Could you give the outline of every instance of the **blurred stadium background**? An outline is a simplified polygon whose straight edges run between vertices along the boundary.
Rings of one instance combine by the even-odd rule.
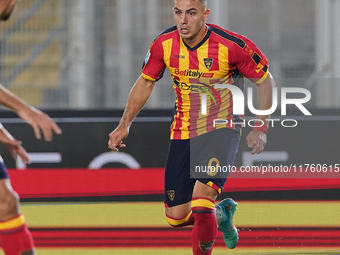
[[[24,0],[19,4],[12,21],[1,24],[0,38],[1,38],[0,58],[2,83],[34,105],[44,109],[117,109],[124,107],[129,90],[139,74],[143,60],[152,41],[161,31],[173,25],[172,1],[164,0],[71,0]],[[339,0],[288,0],[284,1],[274,0],[221,0],[208,2],[213,12],[208,21],[247,36],[257,44],[270,60],[271,71],[282,86],[288,86],[280,83],[280,78],[290,79],[289,86],[305,87],[319,93],[318,87],[322,87],[324,94],[316,93],[311,105],[317,107],[339,107],[340,99],[330,100],[325,95],[339,94],[337,83],[325,87],[319,79],[340,77],[340,51],[338,46],[340,41],[339,16]],[[159,109],[172,107],[174,95],[167,79],[162,79],[147,107]],[[311,80],[293,80],[298,78]]]
[[[22,209],[26,216],[41,254],[190,254],[190,234],[187,229],[174,231],[167,227],[163,214],[162,195],[162,177],[167,148],[169,123],[175,97],[168,71],[159,83],[152,96],[132,127],[127,146],[117,163],[106,147],[108,135],[117,124],[131,87],[140,73],[142,63],[151,43],[160,32],[173,25],[172,0],[21,0],[11,20],[0,24],[0,83],[28,102],[50,114],[63,129],[63,134],[51,143],[34,140],[32,129],[3,108],[0,119],[13,135],[24,142],[24,146],[36,160],[24,171],[15,170],[25,166],[11,159],[5,148],[1,147],[0,151],[11,173],[13,185],[21,196],[23,203]],[[337,141],[340,117],[340,0],[210,0],[209,4],[212,14],[208,21],[244,35],[254,41],[269,59],[271,71],[279,87],[304,87],[312,93],[312,99],[305,105],[314,115],[306,118],[298,109],[291,109],[288,115],[296,116],[299,121],[298,127],[287,130],[279,126],[269,131],[269,141],[263,158],[256,159],[257,163],[288,164],[339,164],[340,147]],[[340,181],[336,178],[315,179],[305,175],[302,179],[253,179],[230,181],[220,199],[231,195],[240,202],[239,215],[235,217],[235,223],[241,227],[239,248],[232,252],[224,249],[220,235],[214,254],[279,254],[283,253],[300,254],[340,254],[340,221],[339,217]],[[237,167],[250,161],[244,140],[236,161]],[[132,176],[132,184],[124,182]],[[180,238],[169,241],[174,235]],[[104,168],[95,171],[88,168]]]

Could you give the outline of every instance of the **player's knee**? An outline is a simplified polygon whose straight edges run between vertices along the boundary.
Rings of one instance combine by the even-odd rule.
[[[195,185],[195,188],[193,193],[193,197],[198,197],[207,198],[213,200],[215,200],[219,194],[221,190],[217,185],[211,182],[208,182],[208,184],[203,183],[199,181],[197,181]]]
[[[186,220],[184,219],[186,218],[181,218],[177,219],[172,217],[168,215],[166,215],[166,219],[169,225],[173,227],[179,227],[183,226],[183,222],[184,224]]]
[[[192,225],[193,222],[191,222],[192,218],[192,214],[191,210],[185,214],[175,214],[176,217],[173,217],[173,215],[167,212],[166,213],[166,219],[169,225],[173,227],[180,227],[188,225]]]
[[[17,215],[19,212],[18,205],[19,201],[19,197],[17,193],[14,191],[10,192],[6,192],[6,194],[4,194],[0,195],[0,216],[0,220],[2,220],[1,218],[6,217],[9,215]]]

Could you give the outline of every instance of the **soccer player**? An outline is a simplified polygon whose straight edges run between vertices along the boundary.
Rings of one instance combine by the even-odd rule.
[[[232,166],[239,145],[242,116],[233,115],[233,98],[230,90],[217,88],[216,84],[232,84],[243,90],[245,77],[257,84],[258,94],[258,110],[265,110],[270,109],[272,102],[272,88],[274,82],[270,73],[267,59],[254,43],[245,37],[223,29],[215,25],[206,23],[210,13],[206,0],[175,0],[173,10],[176,26],[168,29],[159,35],[152,44],[144,62],[142,73],[131,90],[124,113],[117,128],[109,134],[108,147],[115,151],[126,146],[122,140],[128,136],[130,126],[134,118],[146,103],[156,83],[161,78],[165,67],[170,71],[174,89],[177,97],[170,134],[171,138],[165,172],[165,201],[166,217],[169,224],[175,227],[193,225],[192,238],[193,255],[210,254],[219,228],[222,232],[226,246],[232,249],[236,246],[238,239],[238,232],[233,223],[233,218],[237,203],[233,199],[228,198],[215,205],[215,200],[222,190],[228,176],[222,176],[218,178],[211,173],[194,178],[190,178],[190,170],[196,165],[214,166]],[[252,148],[252,154],[259,153],[264,149],[269,115],[257,117],[258,121],[247,137],[248,147]],[[211,99],[207,101],[207,115],[201,111],[204,94]],[[224,119],[223,125],[213,125],[213,119]]]
[[[6,168],[0,156],[0,235],[1,245],[6,255],[34,255],[35,251],[32,236],[27,227],[25,219],[19,209],[19,201],[18,194],[12,188]],[[61,130],[50,117],[37,109],[29,105],[25,102],[9,91],[0,84],[0,103],[17,113],[20,117],[31,125],[37,139],[41,139],[41,131],[46,141],[52,141],[53,132],[61,135]],[[21,142],[14,139],[0,123],[0,142],[4,143],[10,151],[13,157],[20,156],[25,163],[29,163],[29,156],[21,145]],[[4,21],[8,19],[13,11],[17,1],[15,0],[0,0],[0,20]]]

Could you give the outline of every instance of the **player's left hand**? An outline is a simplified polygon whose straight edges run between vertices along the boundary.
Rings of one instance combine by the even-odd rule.
[[[28,164],[30,163],[30,159],[28,154],[25,149],[21,146],[22,142],[17,140],[3,127],[1,128],[0,129],[0,142],[6,145],[8,148],[11,154],[14,159],[18,156],[22,159],[23,163]]]
[[[60,128],[57,125],[48,115],[33,107],[28,107],[23,110],[17,113],[20,117],[31,125],[34,131],[36,138],[39,139],[41,138],[41,133],[42,133],[45,140],[47,141],[51,141],[53,137],[53,131],[57,134],[61,134],[62,132]]]
[[[255,154],[256,153],[258,154],[262,152],[267,142],[267,138],[266,134],[265,134],[260,131],[251,131],[246,138],[248,147],[253,149],[251,153],[251,155]]]

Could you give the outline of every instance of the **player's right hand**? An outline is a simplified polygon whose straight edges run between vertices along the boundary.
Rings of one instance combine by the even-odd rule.
[[[126,147],[122,140],[128,136],[129,132],[129,128],[124,128],[120,126],[119,125],[116,129],[109,134],[108,148],[115,151],[119,151],[119,147],[120,148]]]

